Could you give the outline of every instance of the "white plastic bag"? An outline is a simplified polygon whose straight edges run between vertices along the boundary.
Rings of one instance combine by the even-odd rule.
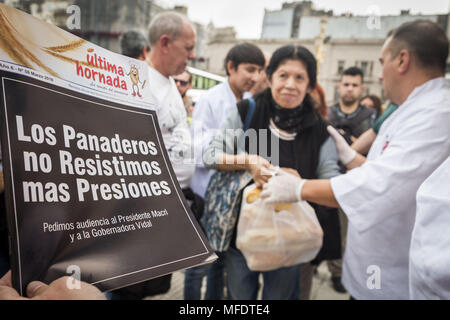
[[[266,271],[295,265],[313,260],[318,253],[322,245],[323,233],[313,208],[306,202],[266,204],[259,197],[260,190],[253,184],[244,189],[240,215],[237,230],[236,244],[246,259],[249,269],[256,271]]]

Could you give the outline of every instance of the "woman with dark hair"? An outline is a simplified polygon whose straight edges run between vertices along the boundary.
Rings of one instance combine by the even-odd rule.
[[[262,187],[270,177],[270,171],[278,166],[287,171],[294,172],[305,178],[325,178],[339,175],[338,158],[335,143],[326,130],[327,123],[316,111],[310,93],[316,86],[316,59],[305,47],[288,45],[275,50],[266,71],[270,87],[254,97],[254,105],[249,99],[239,102],[236,109],[231,112],[222,129],[213,139],[203,155],[204,166],[222,171],[238,171],[247,170],[257,186]],[[206,223],[218,224],[206,226],[217,230],[214,234],[208,235],[210,242],[221,242],[221,249],[227,252],[226,265],[227,280],[229,299],[257,299],[259,273],[263,275],[264,281],[263,299],[298,299],[299,265],[261,272],[256,272],[249,269],[244,256],[236,247],[236,228],[239,212],[230,208],[236,216],[230,220],[234,225],[224,225],[217,220],[207,216]],[[331,238],[324,225],[324,245],[316,260],[340,258],[339,224],[337,214],[326,212],[334,221],[329,224],[337,226]],[[315,206],[320,221],[319,211],[336,210]],[[234,207],[240,207],[240,200],[238,196]],[[325,253],[324,248],[326,243],[330,243]],[[247,130],[245,134],[242,130],[245,124]]]
[[[368,108],[373,108],[376,112],[376,116],[379,117],[382,113],[382,102],[380,98],[378,96],[374,95],[366,95],[360,99],[360,104]]]

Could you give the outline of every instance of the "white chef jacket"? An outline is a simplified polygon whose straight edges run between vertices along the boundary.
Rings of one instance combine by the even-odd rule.
[[[448,159],[422,184],[417,193],[417,204],[416,219],[411,241],[410,258],[410,299],[450,299],[450,158],[446,158]]]
[[[151,91],[157,101],[157,107],[156,111],[165,146],[167,150],[174,170],[181,188],[185,188],[189,187],[195,168],[195,162],[193,158],[192,143],[187,118],[186,111],[181,97],[174,81],[171,77],[167,78],[155,69],[149,66],[149,82]]]
[[[194,143],[196,166],[194,176],[192,180],[191,187],[193,191],[203,197],[205,197],[206,189],[213,171],[205,168],[203,164],[202,156],[203,152],[208,146],[210,142],[229,115],[232,110],[236,109],[237,100],[229,85],[228,78],[226,78],[226,81],[210,89],[202,96],[201,96],[194,109],[191,128],[191,132]]]
[[[347,243],[344,258],[342,281],[349,293],[357,299],[409,299],[408,273],[410,241],[415,218],[416,206],[415,196],[419,187],[428,176],[448,157],[450,148],[450,82],[441,77],[429,81],[413,90],[405,102],[383,124],[371,148],[366,161],[361,167],[353,169],[346,174],[331,179],[332,190],[339,204],[348,217]]]

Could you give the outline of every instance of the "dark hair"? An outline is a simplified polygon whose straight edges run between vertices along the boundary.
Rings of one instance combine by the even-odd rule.
[[[382,112],[382,111],[381,107],[382,103],[381,99],[378,96],[374,95],[370,95],[370,94],[363,97],[359,100],[360,102],[364,100],[365,99],[369,98],[373,103],[375,111],[376,109],[377,115],[378,116],[380,116]]]
[[[132,30],[126,32],[121,36],[120,41],[121,49],[121,53],[126,56],[137,59],[141,54],[143,50],[150,51],[150,47],[144,35],[139,31]]]
[[[309,80],[309,86],[312,90],[316,87],[317,79],[317,64],[316,60],[314,56],[309,50],[302,46],[287,45],[277,49],[273,54],[270,61],[269,65],[267,66],[266,73],[270,80],[273,74],[284,61],[289,60],[299,60],[305,65],[307,72]]]
[[[239,64],[244,63],[248,63],[255,64],[264,68],[265,64],[265,58],[263,52],[256,46],[250,43],[245,42],[236,45],[230,49],[224,61],[224,65],[227,76],[229,73],[227,67],[228,61],[231,61],[234,69],[238,68]]]
[[[342,76],[348,75],[346,76],[360,76],[363,83],[364,79],[364,76],[363,71],[359,68],[354,66],[344,70]]]
[[[449,54],[449,41],[443,29],[437,24],[431,21],[425,20],[416,20],[411,22],[407,22],[392,31],[391,34],[392,40],[389,46],[391,50],[392,58],[396,57],[400,51],[406,47],[418,60],[422,67],[427,68],[425,67],[439,68],[440,71],[445,72],[447,58]]]
[[[311,91],[310,95],[314,103],[315,108],[321,116],[325,119],[327,118],[328,108],[326,101],[325,94],[325,92],[322,86],[318,83],[317,82],[315,89]]]

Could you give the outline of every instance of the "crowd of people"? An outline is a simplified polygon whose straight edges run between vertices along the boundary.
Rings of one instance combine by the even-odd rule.
[[[187,93],[192,86],[192,76],[185,68],[195,57],[196,34],[190,21],[180,13],[166,12],[157,15],[151,22],[147,38],[136,30],[125,33],[121,40],[123,54],[147,62],[149,71],[149,81],[164,142],[180,185],[193,213],[201,225],[218,257],[214,263],[187,269],[185,273],[184,298],[188,300],[211,299],[256,299],[260,289],[263,299],[309,299],[314,269],[325,260],[331,273],[334,290],[349,293],[352,299],[450,299],[450,240],[446,232],[450,225],[450,161],[450,84],[445,75],[449,44],[446,34],[436,23],[421,20],[405,23],[388,34],[380,55],[385,102],[374,94],[365,95],[364,74],[358,67],[350,67],[342,73],[338,87],[339,101],[328,107],[324,90],[317,81],[317,60],[307,48],[297,45],[282,46],[267,56],[255,44],[239,43],[230,49],[224,61],[226,80],[209,90],[194,103]],[[235,193],[234,205],[226,209],[232,218],[226,224],[212,204],[217,196],[217,180],[221,177],[242,177],[247,174],[247,184],[254,183],[262,190],[261,197],[266,203],[308,201],[315,211],[324,234],[322,247],[313,261],[269,271],[252,271],[236,244],[236,233],[243,188]],[[61,287],[62,280],[49,285],[33,282],[27,292],[29,298],[105,298],[95,287],[84,284],[77,296]],[[171,275],[161,277],[108,293],[109,299],[138,299],[170,291]],[[11,286],[9,268],[3,256],[1,263],[0,299],[20,298]],[[257,135],[256,149],[248,144],[246,130],[267,130],[268,135]],[[378,286],[369,285],[370,270],[381,270]],[[274,137],[278,142],[278,150],[269,150]],[[202,297],[201,288],[206,278],[206,295]],[[264,288],[259,288],[261,275]],[[227,188],[218,192],[228,194]]]

